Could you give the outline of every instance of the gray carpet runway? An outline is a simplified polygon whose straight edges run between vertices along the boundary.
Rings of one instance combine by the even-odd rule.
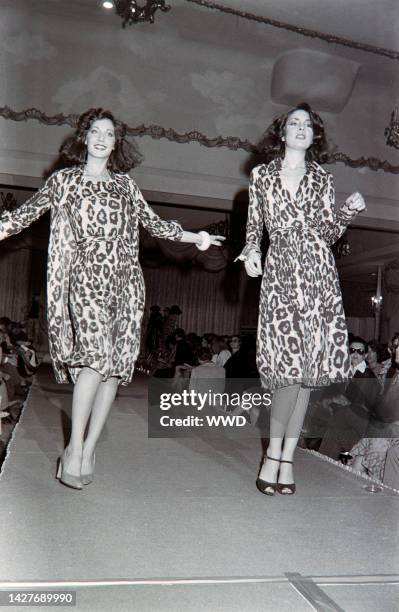
[[[269,611],[342,610],[353,612],[398,610],[399,590],[398,495],[387,488],[375,495],[365,491],[366,480],[303,450],[297,450],[296,474],[298,493],[291,497],[260,495],[254,485],[262,451],[259,432],[254,428],[247,437],[211,436],[149,439],[147,429],[147,379],[139,376],[128,388],[122,388],[98,446],[95,482],[80,492],[64,487],[54,477],[57,463],[70,422],[71,387],[54,383],[49,369],[44,366],[39,371],[9,449],[0,481],[1,588],[76,590],[77,596],[76,610],[177,611]]]

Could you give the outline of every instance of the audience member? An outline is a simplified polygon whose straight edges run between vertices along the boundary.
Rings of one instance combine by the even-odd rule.
[[[192,367],[189,385],[189,390],[193,390],[199,393],[205,394],[210,392],[213,393],[223,393],[225,385],[225,372],[224,368],[215,364],[212,360],[212,352],[207,348],[201,348],[198,355],[198,362],[200,364],[193,368]],[[212,396],[208,405],[217,407],[221,407],[220,402],[214,402]]]
[[[399,345],[393,353],[391,366],[387,374],[384,391],[374,408],[366,434],[350,451],[352,458],[350,462],[355,469],[365,472],[376,479],[383,480],[387,453],[391,447],[399,446]]]
[[[229,349],[227,344],[222,336],[217,336],[213,339],[212,346],[212,354],[213,352],[212,361],[218,366],[223,367],[228,359],[231,357],[231,353]]]
[[[189,343],[187,342],[184,330],[180,328],[177,328],[174,333],[176,345],[175,366],[187,364],[188,365],[193,366],[195,362],[194,357],[193,350]]]
[[[334,401],[338,404],[329,420],[326,431],[320,446],[320,452],[337,460],[342,452],[347,452],[365,435],[371,415],[373,414],[381,387],[375,375],[367,365],[365,358],[367,351],[367,344],[362,338],[354,336],[350,344],[350,352],[352,379],[346,387],[343,394],[336,397]]]
[[[368,341],[368,350],[366,356],[367,365],[375,374],[382,388],[384,387],[385,377],[391,363],[391,356],[386,345],[383,345],[374,340]]]

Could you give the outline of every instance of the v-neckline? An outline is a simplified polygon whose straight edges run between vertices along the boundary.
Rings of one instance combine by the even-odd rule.
[[[302,190],[304,183],[307,178],[310,171],[310,165],[308,161],[305,161],[305,171],[299,183],[294,195],[288,188],[284,186],[281,174],[282,170],[282,159],[280,157],[277,169],[278,173],[278,177],[281,189],[281,191],[287,193],[291,202],[294,202],[298,200]]]

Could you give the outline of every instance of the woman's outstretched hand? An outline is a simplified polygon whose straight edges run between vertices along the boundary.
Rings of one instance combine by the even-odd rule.
[[[257,251],[253,250],[249,252],[247,257],[244,263],[247,274],[251,277],[256,277],[263,274],[262,273],[261,258],[259,253]]]
[[[212,235],[207,232],[203,230],[198,232],[183,231],[181,242],[194,244],[199,250],[203,251],[207,250],[211,246],[222,246],[225,237],[218,235]]]
[[[348,197],[343,205],[351,212],[355,211],[359,213],[365,210],[366,208],[365,200],[361,194],[357,192],[355,192]]]
[[[223,241],[227,238],[224,236],[214,235],[210,235],[211,242],[211,246],[221,246],[223,245]]]
[[[211,246],[222,246],[223,241],[226,240],[224,236],[210,234],[203,230],[197,234],[193,234],[197,248],[202,251],[206,250]],[[189,233],[185,232],[186,236]]]

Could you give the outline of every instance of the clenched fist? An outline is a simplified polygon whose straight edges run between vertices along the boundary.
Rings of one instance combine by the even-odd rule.
[[[365,201],[363,197],[360,193],[356,192],[355,192],[348,197],[345,202],[344,205],[348,210],[352,212],[355,211],[359,213],[360,212],[364,211],[366,208]]]

